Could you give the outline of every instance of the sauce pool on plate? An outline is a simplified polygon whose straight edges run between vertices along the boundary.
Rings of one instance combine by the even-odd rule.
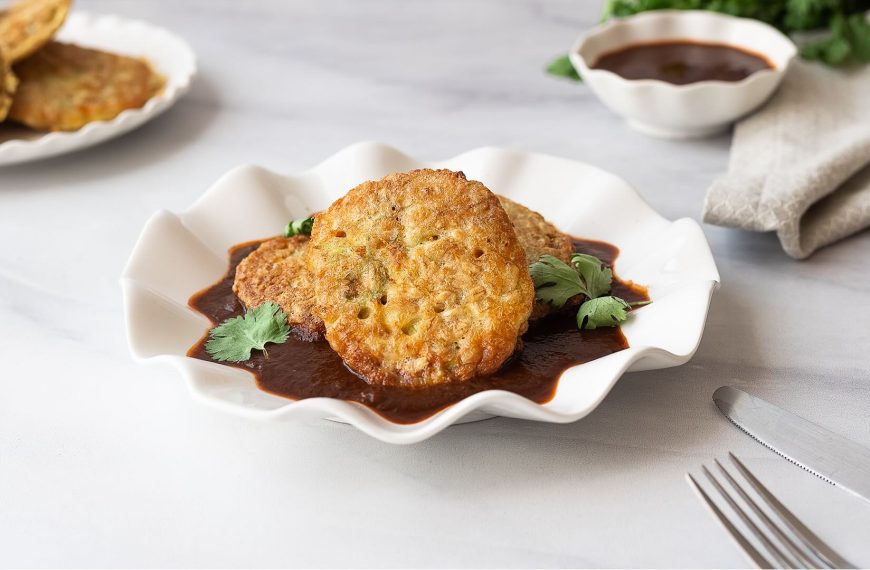
[[[628,348],[628,344],[619,327],[578,330],[574,314],[570,312],[532,322],[523,337],[523,350],[513,357],[494,375],[454,384],[444,384],[415,389],[370,385],[348,369],[326,341],[308,342],[292,335],[286,343],[268,346],[268,358],[262,351],[254,351],[250,359],[241,363],[219,362],[219,364],[245,369],[253,374],[260,389],[273,394],[293,399],[328,397],[361,403],[393,422],[406,424],[418,422],[459,401],[478,392],[495,389],[514,392],[538,403],[545,403],[553,397],[562,373],[568,368]],[[217,324],[228,318],[244,314],[244,308],[232,290],[236,266],[260,244],[252,241],[231,248],[229,268],[222,280],[190,297],[189,305]],[[611,267],[619,251],[614,245],[591,240],[574,240],[575,251],[592,254]],[[631,302],[648,300],[645,288],[621,280],[614,275],[612,294]],[[188,351],[189,357],[216,362],[205,349],[207,334]]]
[[[730,45],[677,40],[634,44],[604,54],[592,65],[593,69],[608,70],[626,79],[655,79],[678,85],[682,85],[709,80],[732,82],[739,81],[756,72],[767,69],[773,69],[773,65],[762,56]]]

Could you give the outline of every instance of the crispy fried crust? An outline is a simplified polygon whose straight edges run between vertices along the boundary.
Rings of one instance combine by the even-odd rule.
[[[514,226],[518,238],[526,254],[528,264],[534,263],[543,255],[551,255],[569,264],[573,249],[573,244],[570,236],[561,232],[540,214],[504,196],[499,196],[500,201]],[[552,306],[536,300],[530,319],[537,319],[550,314],[553,310]]]
[[[503,196],[499,196],[500,202],[514,226],[518,238],[526,254],[528,263],[534,263],[543,255],[550,255],[568,263],[573,250],[573,245],[570,236],[561,232],[551,223],[546,220],[541,214]]]
[[[141,60],[57,42],[51,42],[31,57],[15,66],[20,82],[9,116],[9,118],[39,130],[75,130],[92,121],[110,120],[126,109],[141,107],[163,87],[164,79]]]
[[[517,347],[519,335],[525,331],[535,297],[524,254],[509,219],[494,194],[479,182],[467,180],[462,172],[419,170],[408,173],[399,173],[358,185],[316,218],[307,255],[308,265],[314,276],[318,313],[325,322],[327,341],[346,363],[371,383],[415,387],[461,381],[495,372]]]
[[[15,0],[6,10],[0,13],[0,42],[4,45],[10,61],[14,63],[22,60],[34,53],[43,46],[47,44],[64,22],[71,6],[71,0]]]
[[[5,53],[3,51],[2,46],[0,46],[0,123],[6,118],[13,102],[13,97],[18,84],[17,78],[12,71],[4,57]]]
[[[279,237],[265,241],[237,266],[233,290],[246,307],[254,308],[267,301],[276,302],[288,316],[288,323],[295,328],[302,338],[309,340],[321,339],[325,331],[323,321],[313,313],[314,289],[311,276],[304,261],[304,255],[309,240],[307,236],[297,236],[290,238]]]

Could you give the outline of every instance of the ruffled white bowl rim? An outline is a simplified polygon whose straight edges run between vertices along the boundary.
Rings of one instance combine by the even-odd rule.
[[[341,420],[380,440],[393,443],[410,443],[422,441],[454,423],[495,415],[558,423],[574,422],[591,412],[625,372],[679,366],[690,359],[700,342],[712,293],[720,279],[701,227],[689,218],[669,222],[651,209],[625,181],[594,166],[562,158],[497,148],[481,148],[438,162],[420,161],[386,145],[368,142],[351,145],[310,170],[294,175],[281,175],[257,166],[243,166],[227,173],[184,213],[156,212],[145,226],[121,278],[128,342],[135,360],[152,363],[167,363],[177,368],[199,400],[235,415],[270,421],[315,417]],[[561,229],[576,236],[612,242],[622,250],[615,266],[620,277],[648,285],[653,303],[636,311],[624,329],[630,348],[565,371],[552,401],[540,405],[516,394],[495,390],[477,393],[420,422],[406,425],[393,423],[361,404],[327,398],[293,401],[258,390],[250,372],[187,357],[185,352],[204,334],[210,323],[186,304],[191,295],[217,281],[227,269],[227,249],[234,244],[278,234],[287,221],[323,209],[357,183],[397,171],[424,167],[440,167],[464,171],[469,178],[480,180],[496,193],[504,194],[541,212]]]

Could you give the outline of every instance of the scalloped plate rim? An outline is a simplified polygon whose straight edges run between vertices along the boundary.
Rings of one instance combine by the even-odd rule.
[[[232,177],[253,171],[291,181],[315,174],[328,164],[342,158],[369,152],[392,153],[418,164],[435,166],[484,153],[506,153],[557,160],[589,168],[614,180],[632,191],[634,200],[643,205],[645,215],[654,216],[671,227],[675,224],[690,224],[701,230],[696,220],[686,218],[670,221],[659,214],[623,179],[597,166],[563,157],[488,146],[476,148],[444,160],[432,161],[418,160],[388,145],[367,141],[349,145],[309,169],[287,175],[275,172],[262,166],[250,164],[235,167],[226,172],[186,209],[177,213],[162,209],[152,215],[145,224],[122,274],[120,282],[124,298],[125,330],[133,359],[141,363],[170,365],[181,373],[195,399],[215,408],[252,419],[271,421],[283,421],[295,416],[312,415],[330,419],[336,417],[373,437],[389,443],[404,444],[415,443],[433,436],[442,430],[489,405],[511,403],[529,419],[558,423],[569,423],[581,419],[596,408],[620,378],[644,357],[656,355],[666,363],[663,367],[679,366],[691,359],[700,344],[704,324],[687,351],[673,352],[654,346],[631,346],[627,349],[593,361],[622,361],[606,381],[606,385],[586,406],[569,413],[555,411],[516,394],[500,390],[486,390],[464,399],[417,423],[399,424],[392,422],[362,404],[324,397],[299,400],[287,399],[285,404],[270,410],[258,409],[220,399],[198,389],[195,379],[196,371],[191,369],[191,360],[198,366],[222,366],[173,354],[141,355],[136,349],[128,304],[132,302],[137,288],[149,286],[129,273],[140,247],[147,238],[149,225],[160,216],[168,214],[177,218],[184,224],[184,217],[208,207],[210,197]],[[706,319],[712,294],[719,285],[719,275],[705,239],[701,233],[712,278],[692,280],[707,289],[702,324]],[[250,373],[240,369],[233,369],[240,375],[251,377]],[[587,365],[583,364],[567,369],[564,374]]]

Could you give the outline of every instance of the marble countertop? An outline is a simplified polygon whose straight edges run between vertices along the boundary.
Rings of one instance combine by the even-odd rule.
[[[192,400],[182,379],[171,368],[138,366],[130,359],[123,332],[119,274],[145,220],[157,209],[183,210],[230,167],[251,162],[285,173],[306,168],[359,139],[383,141],[426,159],[440,159],[484,144],[533,150],[590,162],[624,177],[665,217],[699,217],[706,186],[726,169],[730,138],[671,143],[637,135],[603,108],[586,87],[546,76],[541,67],[598,19],[597,2],[400,1],[152,1],[78,0],[76,9],[145,19],[185,36],[199,55],[200,73],[189,95],[165,115],[121,139],[65,157],[0,170],[0,422],[0,566],[741,566],[745,561],[693,495],[682,476],[730,450],[738,454],[820,535],[858,565],[870,565],[870,506],[786,462],[742,434],[715,411],[710,394],[724,383],[738,386],[870,446],[870,233],[864,233],[799,263],[784,256],[775,237],[704,226],[724,282],[713,300],[705,337],[693,361],[680,368],[626,375],[592,415],[568,426],[499,419],[453,427],[423,444],[401,447],[380,443],[346,426],[323,421],[287,424],[255,423],[222,414]]]

